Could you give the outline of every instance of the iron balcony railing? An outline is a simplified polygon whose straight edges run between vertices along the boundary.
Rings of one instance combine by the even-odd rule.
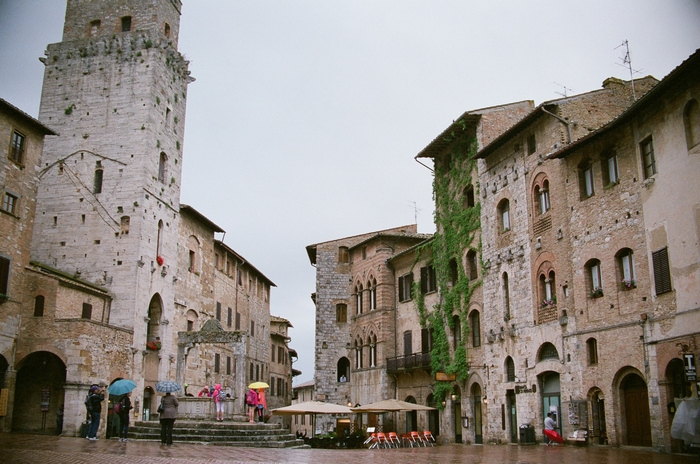
[[[423,369],[430,370],[431,366],[431,360],[430,353],[414,353],[414,354],[391,358],[387,358],[387,373],[395,373],[418,369]]]

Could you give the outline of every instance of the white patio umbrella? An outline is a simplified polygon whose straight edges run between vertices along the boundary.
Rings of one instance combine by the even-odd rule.
[[[408,402],[394,399],[388,399],[353,408],[350,410],[355,413],[362,413],[371,412],[375,413],[384,412],[409,411],[424,411],[435,410],[436,408]]]
[[[273,415],[300,415],[311,414],[313,419],[312,426],[312,437],[315,433],[316,414],[335,414],[340,415],[351,414],[354,412],[347,406],[317,401],[306,401],[308,402],[299,403],[284,407],[271,410]]]

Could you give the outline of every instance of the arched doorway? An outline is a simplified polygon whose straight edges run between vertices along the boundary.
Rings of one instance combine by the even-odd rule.
[[[143,420],[149,421],[150,419],[151,412],[155,412],[157,408],[157,398],[155,392],[152,387],[148,386],[144,389],[143,398]]]
[[[462,443],[463,439],[462,434],[462,423],[461,418],[462,414],[461,401],[461,390],[458,385],[454,385],[452,397],[454,423],[455,431],[455,443]]]
[[[626,444],[632,446],[652,446],[651,436],[650,413],[648,399],[648,392],[646,383],[642,377],[634,373],[626,375],[620,385],[620,390],[624,412],[622,415],[625,421],[626,437]]]
[[[665,371],[665,377],[667,400],[667,409],[669,416],[668,424],[672,424],[675,414],[675,399],[690,397],[692,394],[691,383],[687,381],[685,375],[684,364],[682,360],[678,358],[672,358],[668,364]],[[679,452],[684,449],[684,444],[682,440],[671,438],[671,447],[673,452]]]
[[[591,409],[590,413],[591,443],[606,444],[608,440],[607,438],[605,412],[605,402],[603,393],[599,388],[595,387],[589,391],[588,397]]]
[[[561,430],[560,407],[561,403],[560,382],[560,377],[558,373],[549,371],[539,375],[539,379],[541,387],[542,405],[542,416],[541,423],[542,425],[548,413],[552,412],[556,425],[555,430],[561,434]]]
[[[144,377],[146,382],[153,383],[159,381],[159,368],[160,362],[159,351],[161,348],[161,327],[160,323],[163,315],[163,306],[161,296],[156,293],[150,300],[148,310],[148,318],[146,336],[146,355],[144,359]],[[144,403],[144,409],[146,404]]]
[[[483,438],[482,407],[482,390],[479,384],[476,383],[472,385],[471,392],[473,412],[474,416],[473,417],[474,443],[477,444],[483,444]]]
[[[417,411],[413,410],[414,411],[405,411],[405,418],[406,428],[405,433],[409,433],[409,432],[418,430],[417,417]],[[405,401],[412,404],[416,404],[416,399],[412,396],[408,396]]]
[[[30,354],[18,364],[13,412],[12,431],[19,431],[52,434],[56,433],[56,412],[64,403],[64,386],[66,379],[66,366],[60,358],[51,352],[41,351]]]

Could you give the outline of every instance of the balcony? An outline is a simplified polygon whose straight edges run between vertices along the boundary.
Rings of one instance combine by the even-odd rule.
[[[420,369],[424,369],[429,372],[431,369],[431,358],[430,353],[415,353],[410,355],[391,358],[387,358],[387,372],[391,374],[395,374]]]

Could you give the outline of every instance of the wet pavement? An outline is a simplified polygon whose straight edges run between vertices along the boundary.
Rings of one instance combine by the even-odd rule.
[[[58,464],[114,464],[207,463],[211,464],[259,462],[272,463],[310,463],[319,464],[341,462],[348,464],[362,463],[373,464],[404,463],[463,463],[474,464],[478,463],[529,464],[533,463],[598,464],[661,464],[700,463],[700,457],[694,455],[666,454],[643,448],[630,448],[528,445],[449,445],[424,448],[413,448],[366,450],[286,449],[244,448],[203,444],[175,444],[171,446],[161,446],[159,442],[145,441],[131,441],[123,444],[116,439],[89,441],[83,438],[7,433],[0,433],[0,463],[25,464],[43,463]]]

